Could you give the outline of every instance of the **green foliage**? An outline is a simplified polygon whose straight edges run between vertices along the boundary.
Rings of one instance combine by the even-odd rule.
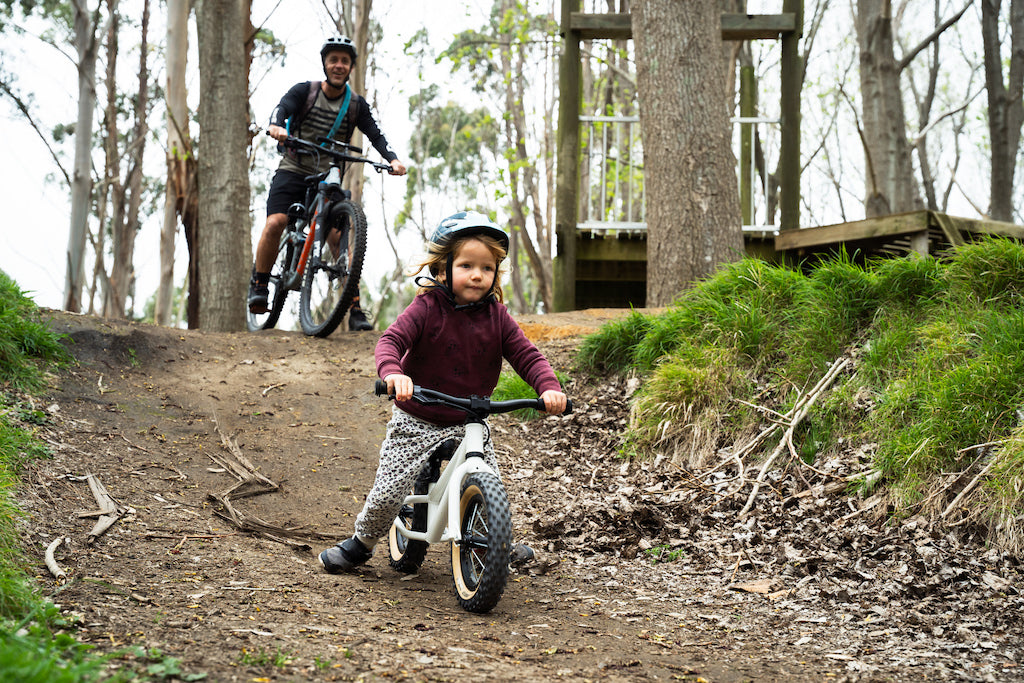
[[[46,366],[59,366],[68,363],[71,358],[59,341],[59,336],[50,331],[42,321],[38,308],[4,272],[0,270],[0,382],[14,388],[28,390],[41,388],[44,382],[44,370]]]
[[[672,562],[686,557],[685,551],[681,548],[672,549],[669,545],[665,544],[646,549],[644,553],[651,558],[652,565],[662,563]]]
[[[538,395],[529,384],[513,371],[503,371],[499,377],[498,383],[491,397],[492,400],[536,399]],[[523,409],[509,413],[522,421],[540,418],[544,413],[531,409]],[[556,376],[561,384],[565,385],[566,379],[563,374],[556,371]]]
[[[68,624],[62,620],[58,609],[51,604],[41,604],[19,623],[7,621],[0,628],[0,679],[25,683],[79,683],[89,681],[105,681],[128,680],[124,677],[104,675],[107,658],[90,655],[91,646],[77,642],[72,635],[62,631]]]
[[[18,421],[19,416],[25,416],[34,421],[38,420],[37,412],[23,404],[15,403],[4,397],[0,397],[0,622],[20,618],[34,606],[36,599],[22,571],[21,549],[16,523],[21,514],[13,499],[13,489],[17,482],[18,472],[31,461],[48,455],[48,451],[43,444],[33,437],[27,426]]]
[[[286,666],[292,662],[295,656],[295,652],[283,650],[279,645],[276,650],[272,651],[261,647],[255,650],[250,650],[243,648],[238,659],[239,663],[245,665],[265,667],[269,666],[280,667]]]
[[[802,271],[750,259],[729,265],[683,294],[674,305],[659,315],[633,314],[585,339],[576,358],[583,370],[637,374],[645,380],[637,395],[624,451],[641,456],[661,453],[697,464],[764,424],[765,418],[749,406],[767,406],[785,413],[842,354],[855,358],[855,369],[815,406],[793,438],[800,457],[809,462],[840,449],[840,440],[860,439],[877,443],[874,466],[897,503],[906,506],[924,500],[948,472],[968,470],[979,456],[979,444],[999,444],[998,467],[992,465],[985,488],[1005,513],[1000,524],[1006,528],[1013,505],[1019,505],[1024,459],[1019,432],[1024,410],[1024,247],[1010,240],[991,237],[950,252],[941,259],[917,257],[879,260],[860,265],[844,253]]]

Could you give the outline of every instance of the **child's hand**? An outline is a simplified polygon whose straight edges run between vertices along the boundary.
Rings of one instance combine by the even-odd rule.
[[[551,415],[559,415],[564,412],[567,404],[567,396],[562,392],[554,390],[547,390],[540,397],[543,401],[545,406],[546,412]]]
[[[396,401],[406,401],[412,398],[414,384],[412,379],[405,375],[395,373],[387,376],[384,380],[388,388],[388,393],[394,395]]]

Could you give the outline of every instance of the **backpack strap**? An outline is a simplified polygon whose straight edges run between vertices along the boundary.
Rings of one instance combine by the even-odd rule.
[[[295,114],[286,121],[286,128],[290,136],[293,129],[297,129],[312,108],[316,100],[321,88],[321,81],[309,81],[309,89],[306,100],[301,110]]]
[[[345,85],[345,94],[337,115],[335,120],[331,128],[327,134],[326,138],[333,138],[337,132],[349,109],[352,93],[351,89],[347,82]]]

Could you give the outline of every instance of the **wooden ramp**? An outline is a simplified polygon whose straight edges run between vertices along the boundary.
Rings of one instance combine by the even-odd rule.
[[[1024,241],[1024,226],[1002,222],[955,217],[935,211],[924,210],[826,226],[780,231],[775,237],[775,251],[790,261],[814,260],[837,253],[841,249],[858,261],[875,256],[903,256],[912,253],[934,255],[986,235],[998,235]]]

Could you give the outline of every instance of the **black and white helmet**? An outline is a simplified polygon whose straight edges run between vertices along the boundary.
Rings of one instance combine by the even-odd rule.
[[[441,221],[430,239],[430,243],[443,247],[454,239],[471,235],[488,235],[498,241],[507,253],[509,246],[509,238],[506,232],[500,228],[486,216],[480,213],[472,211],[462,211],[447,217]]]
[[[358,56],[354,42],[346,36],[338,35],[327,37],[322,46],[320,51],[322,63],[324,62],[328,53],[334,50],[341,50],[349,53],[352,59],[353,65],[356,61]]]

